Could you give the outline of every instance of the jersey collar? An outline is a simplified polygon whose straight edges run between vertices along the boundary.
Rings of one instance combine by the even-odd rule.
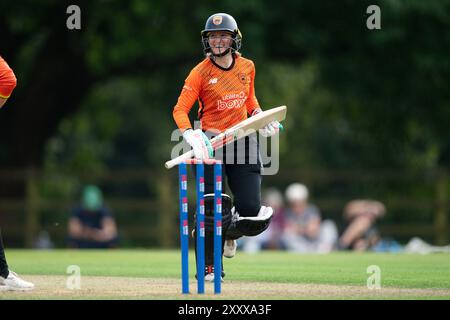
[[[227,68],[225,68],[219,65],[214,61],[212,57],[210,57],[210,61],[218,68],[224,71],[228,71],[232,69],[233,68],[235,64],[236,56],[233,52],[232,55],[232,59],[233,57],[231,65]]]

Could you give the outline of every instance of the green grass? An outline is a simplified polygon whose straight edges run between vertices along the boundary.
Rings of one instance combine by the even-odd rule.
[[[225,259],[225,270],[229,279],[245,281],[297,283],[310,284],[357,285],[365,285],[370,274],[366,273],[369,265],[378,265],[381,270],[381,282],[383,287],[434,289],[450,289],[450,255],[442,254],[420,255],[363,253],[336,253],[325,255],[301,255],[282,252],[264,252],[254,255],[244,254],[240,252],[232,259]],[[33,275],[67,275],[66,270],[69,265],[79,265],[83,275],[99,276],[144,277],[167,278],[180,278],[180,251],[138,250],[94,251],[59,250],[47,251],[17,250],[6,250],[9,266],[18,273]],[[190,266],[191,276],[195,273],[193,254],[191,253]]]

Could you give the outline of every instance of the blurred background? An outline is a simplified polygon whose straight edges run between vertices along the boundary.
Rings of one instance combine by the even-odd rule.
[[[385,205],[385,214],[376,222],[379,235],[405,245],[414,236],[436,245],[445,245],[449,242],[450,161],[450,0],[319,1],[293,0],[260,0],[207,2],[195,1],[117,0],[77,1],[81,11],[81,30],[68,30],[66,26],[68,2],[55,0],[2,1],[0,55],[8,62],[18,78],[17,88],[0,113],[0,224],[6,247],[66,247],[71,210],[80,200],[84,185],[94,185],[102,191],[103,199],[116,219],[119,247],[148,247],[177,248],[179,239],[177,169],[166,170],[164,166],[175,143],[169,139],[176,126],[171,114],[187,74],[203,57],[200,34],[206,20],[212,13],[225,12],[234,16],[243,35],[242,55],[256,62],[256,94],[263,109],[287,104],[288,112],[280,138],[280,169],[277,175],[263,177],[263,192],[272,187],[280,192],[285,202],[285,189],[294,182],[307,186],[310,201],[319,209],[322,219],[333,220],[340,236],[348,226],[344,216],[345,206],[354,199],[375,199]],[[366,8],[374,3],[381,8],[381,30],[368,30]]]

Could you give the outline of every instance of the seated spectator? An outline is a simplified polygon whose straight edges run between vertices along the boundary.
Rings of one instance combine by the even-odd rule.
[[[72,210],[69,220],[68,230],[69,234],[68,238],[68,246],[72,248],[113,248],[117,246],[118,238],[116,223],[111,212],[103,203],[103,198],[102,193],[98,187],[90,185],[84,188],[82,195],[81,203]]]
[[[284,244],[288,250],[301,253],[327,253],[334,249],[337,239],[337,229],[335,223],[329,220],[322,221],[319,209],[315,206],[308,203],[309,191],[303,184],[295,183],[289,186],[286,191],[286,198],[288,203],[288,207],[285,211],[285,225],[282,238]]]
[[[263,249],[268,249],[273,250],[280,249],[284,249],[281,238],[283,229],[284,229],[283,197],[280,191],[275,188],[269,188],[264,194],[262,200],[263,205],[272,207],[274,211],[272,220],[268,228],[262,233],[254,237],[242,237],[242,249],[244,252],[251,253],[257,252]]]
[[[384,216],[385,212],[385,207],[381,202],[372,200],[355,200],[348,203],[344,209],[344,220],[349,224],[339,240],[338,245],[339,249],[346,249],[358,251],[363,251],[372,249],[380,241],[380,237],[376,228],[375,225],[376,220]]]

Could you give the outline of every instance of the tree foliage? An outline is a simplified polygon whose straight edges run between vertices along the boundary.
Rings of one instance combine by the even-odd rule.
[[[0,116],[0,163],[4,166],[44,165],[50,168],[66,167],[99,170],[104,167],[148,166],[158,168],[169,155],[173,142],[169,141],[171,131],[175,128],[171,113],[187,72],[203,58],[199,34],[207,17],[214,12],[228,12],[236,18],[243,33],[243,54],[255,61],[257,69],[256,92],[263,108],[286,104],[289,109],[285,135],[282,139],[282,162],[287,166],[346,168],[383,168],[402,167],[420,169],[450,165],[450,115],[449,94],[450,74],[449,1],[392,0],[376,1],[381,9],[382,30],[368,30],[366,25],[368,1],[317,2],[313,1],[242,1],[225,0],[219,3],[150,1],[142,0],[79,1],[82,14],[82,31],[70,31],[65,28],[67,2],[61,1],[28,1],[1,3],[2,12],[13,12],[0,21],[3,39],[0,52],[15,70],[20,84]]]

